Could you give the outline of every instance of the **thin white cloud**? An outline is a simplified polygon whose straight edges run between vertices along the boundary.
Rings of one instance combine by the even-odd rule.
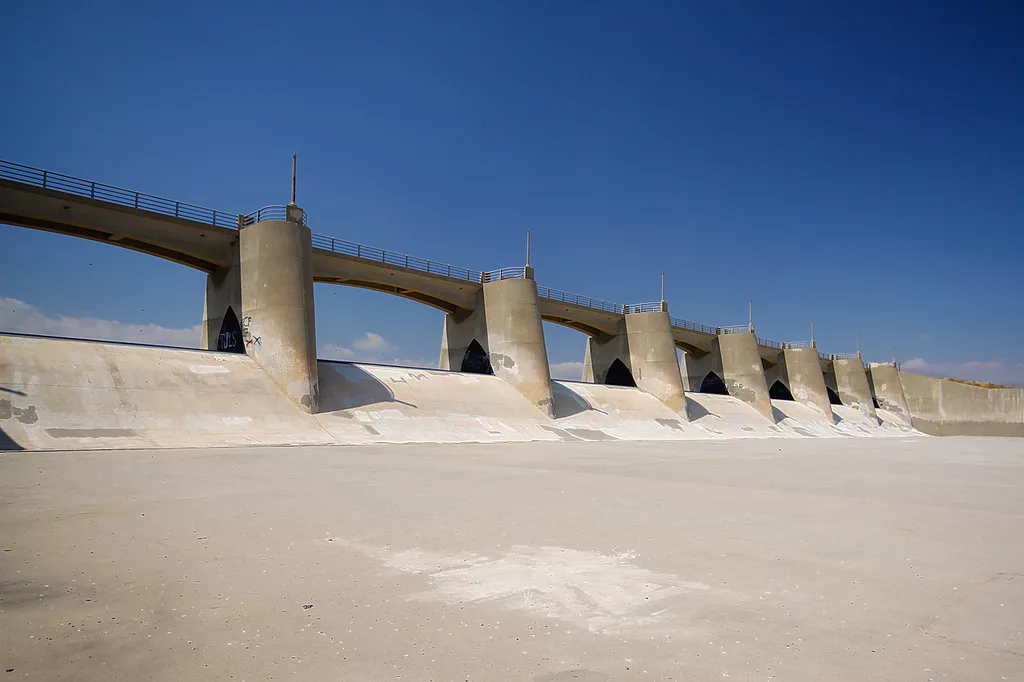
[[[550,365],[550,374],[553,379],[558,379],[578,381],[582,380],[583,370],[583,362],[563,362],[561,363],[555,363]]]
[[[902,369],[909,372],[933,376],[1018,386],[1024,386],[1024,364],[1013,364],[1000,361],[970,361],[962,363],[931,363],[922,358],[914,358],[900,364]]]
[[[32,305],[12,298],[0,298],[0,331],[97,340],[130,342],[196,348],[201,340],[201,324],[185,329],[174,329],[151,324],[139,324],[86,317],[78,317],[59,315],[52,317],[45,314]]]
[[[383,352],[395,348],[381,336],[372,332],[366,332],[364,336],[353,340],[352,345],[355,349],[368,352]]]

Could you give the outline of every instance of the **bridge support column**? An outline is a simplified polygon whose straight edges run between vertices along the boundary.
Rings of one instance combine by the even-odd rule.
[[[528,278],[506,279],[484,283],[473,312],[446,314],[439,365],[441,369],[480,372],[480,359],[475,357],[471,351],[474,341],[485,354],[493,374],[512,385],[546,415],[554,416],[550,374],[536,285],[531,271]]]
[[[783,362],[787,385],[795,400],[810,407],[829,420],[834,420],[817,349],[813,348],[795,348],[783,350]]]
[[[714,370],[711,353],[707,352],[699,354],[683,351],[680,369],[684,391],[695,393],[700,392],[704,377],[710,372]]]
[[[240,251],[242,317],[241,324],[243,339],[247,352],[292,400],[310,413],[318,412],[319,394],[316,349],[313,289],[311,232],[301,221],[301,209],[290,205],[287,210],[289,220],[266,220],[241,228],[239,237]]]
[[[233,352],[245,352],[240,326],[242,313],[241,290],[241,276],[239,262],[239,244],[237,239],[232,247],[232,265],[207,274],[203,321],[200,347],[206,350],[215,350]]]
[[[615,360],[619,360],[633,373],[630,367],[631,362],[624,320],[619,325],[618,333],[612,336],[588,337],[584,361],[582,381],[590,383],[607,384],[608,372]]]
[[[868,373],[869,383],[873,390],[873,394],[880,408],[888,410],[895,413],[910,423],[910,413],[899,373],[896,367],[890,364],[878,364],[869,366]]]
[[[655,396],[674,411],[682,414],[686,414],[686,403],[675,343],[672,336],[669,312],[626,313],[624,323],[626,333],[630,368],[638,388]]]
[[[874,408],[871,392],[863,362],[858,358],[850,359],[834,359],[832,362],[836,385],[835,389],[842,403],[855,408],[865,414],[877,419],[877,415]]]
[[[774,423],[775,419],[769,396],[768,389],[755,335],[748,333],[719,334],[712,343],[712,363],[715,371],[723,380],[729,394],[748,404]]]

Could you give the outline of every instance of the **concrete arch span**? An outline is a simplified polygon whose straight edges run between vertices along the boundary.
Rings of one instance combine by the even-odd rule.
[[[795,399],[792,393],[786,385],[780,380],[776,380],[769,388],[769,399],[790,401],[794,401]]]
[[[699,388],[698,392],[702,393],[718,395],[729,395],[725,382],[716,372],[710,370],[704,377]]]
[[[466,373],[493,375],[494,373],[488,354],[481,344],[474,338],[467,347],[460,367],[460,371]]]

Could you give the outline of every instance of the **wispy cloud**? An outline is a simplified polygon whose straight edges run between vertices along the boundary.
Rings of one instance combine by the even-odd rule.
[[[550,373],[553,379],[560,379],[578,381],[582,380],[583,368],[583,362],[563,362],[561,363],[555,363],[550,365]]]
[[[185,329],[174,329],[151,324],[138,324],[87,317],[77,317],[60,315],[48,316],[32,305],[12,298],[0,298],[0,331],[99,340],[118,341],[197,348],[201,338],[201,324]]]
[[[352,341],[352,346],[358,350],[368,352],[384,352],[395,348],[380,335],[372,332],[366,332],[364,336],[356,339]]]
[[[322,343],[318,351],[318,358],[325,360],[338,360],[352,362],[374,363],[432,369],[437,369],[437,363],[422,359],[408,359],[392,353],[398,348],[378,334],[371,332],[367,332],[362,336],[352,340],[347,346],[334,343]]]
[[[1024,386],[1024,364],[1015,364],[998,361],[970,361],[962,363],[931,363],[921,358],[915,358],[900,364],[902,369],[910,372],[934,376],[1018,386]]]

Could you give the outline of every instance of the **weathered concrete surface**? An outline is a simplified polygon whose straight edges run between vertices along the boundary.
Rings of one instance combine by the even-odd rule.
[[[990,389],[968,385],[953,381],[900,372],[900,378],[914,427],[927,433],[938,435],[1024,436],[1024,389]]]
[[[311,233],[307,227],[296,222],[275,220],[260,222],[242,229],[239,236],[243,318],[241,322],[246,351],[294,402],[310,413],[317,413],[319,397],[316,356],[315,315],[311,266]]]
[[[521,393],[498,377],[419,369],[321,361],[318,370],[321,388],[321,411],[313,418],[291,402],[252,358],[242,355],[53,339],[0,335],[0,449],[120,449],[146,447],[219,447],[250,444],[484,442],[551,440],[691,440],[696,439],[850,435],[843,423],[825,431],[809,427],[803,414],[784,414],[779,424],[769,424],[748,405],[728,396],[691,395],[687,402],[692,423],[641,389],[602,386],[572,382],[552,382],[554,419],[542,414]],[[874,429],[854,435],[895,436],[913,433],[907,425],[900,430],[876,425]]]
[[[863,362],[859,359],[834,359],[832,363],[838,394],[843,404],[859,409],[867,415],[875,416],[875,410],[871,391]]]
[[[534,279],[506,279],[483,284],[483,300],[488,340],[487,350],[495,375],[512,385],[548,417],[553,416],[550,372],[541,316],[538,305],[537,287]]]
[[[712,362],[716,372],[724,381],[730,395],[747,403],[771,421],[775,421],[765,379],[764,371],[754,333],[719,334],[713,342],[711,354]]]
[[[252,358],[235,354],[0,335],[0,449],[105,449],[198,447],[279,444],[309,444],[333,442],[312,417],[296,408]]]
[[[1017,440],[920,438],[868,441],[853,439],[704,442],[682,451],[677,443],[579,443],[136,452],[17,454],[0,457],[0,538],[0,656],[11,680],[384,680],[904,680],[1017,680],[1024,674],[1020,620],[1024,596],[1019,576],[1024,557],[1024,469]]]
[[[910,414],[897,368],[893,364],[885,363],[883,364],[871,364],[867,370],[869,383],[873,394],[880,408],[886,409],[901,416],[909,423],[910,419]]]
[[[483,294],[481,290],[476,294],[472,308],[468,310],[459,310],[445,315],[440,350],[439,369],[444,370],[461,371],[463,361],[472,342],[476,341],[486,352],[489,344],[488,340],[486,318],[484,311]]]

